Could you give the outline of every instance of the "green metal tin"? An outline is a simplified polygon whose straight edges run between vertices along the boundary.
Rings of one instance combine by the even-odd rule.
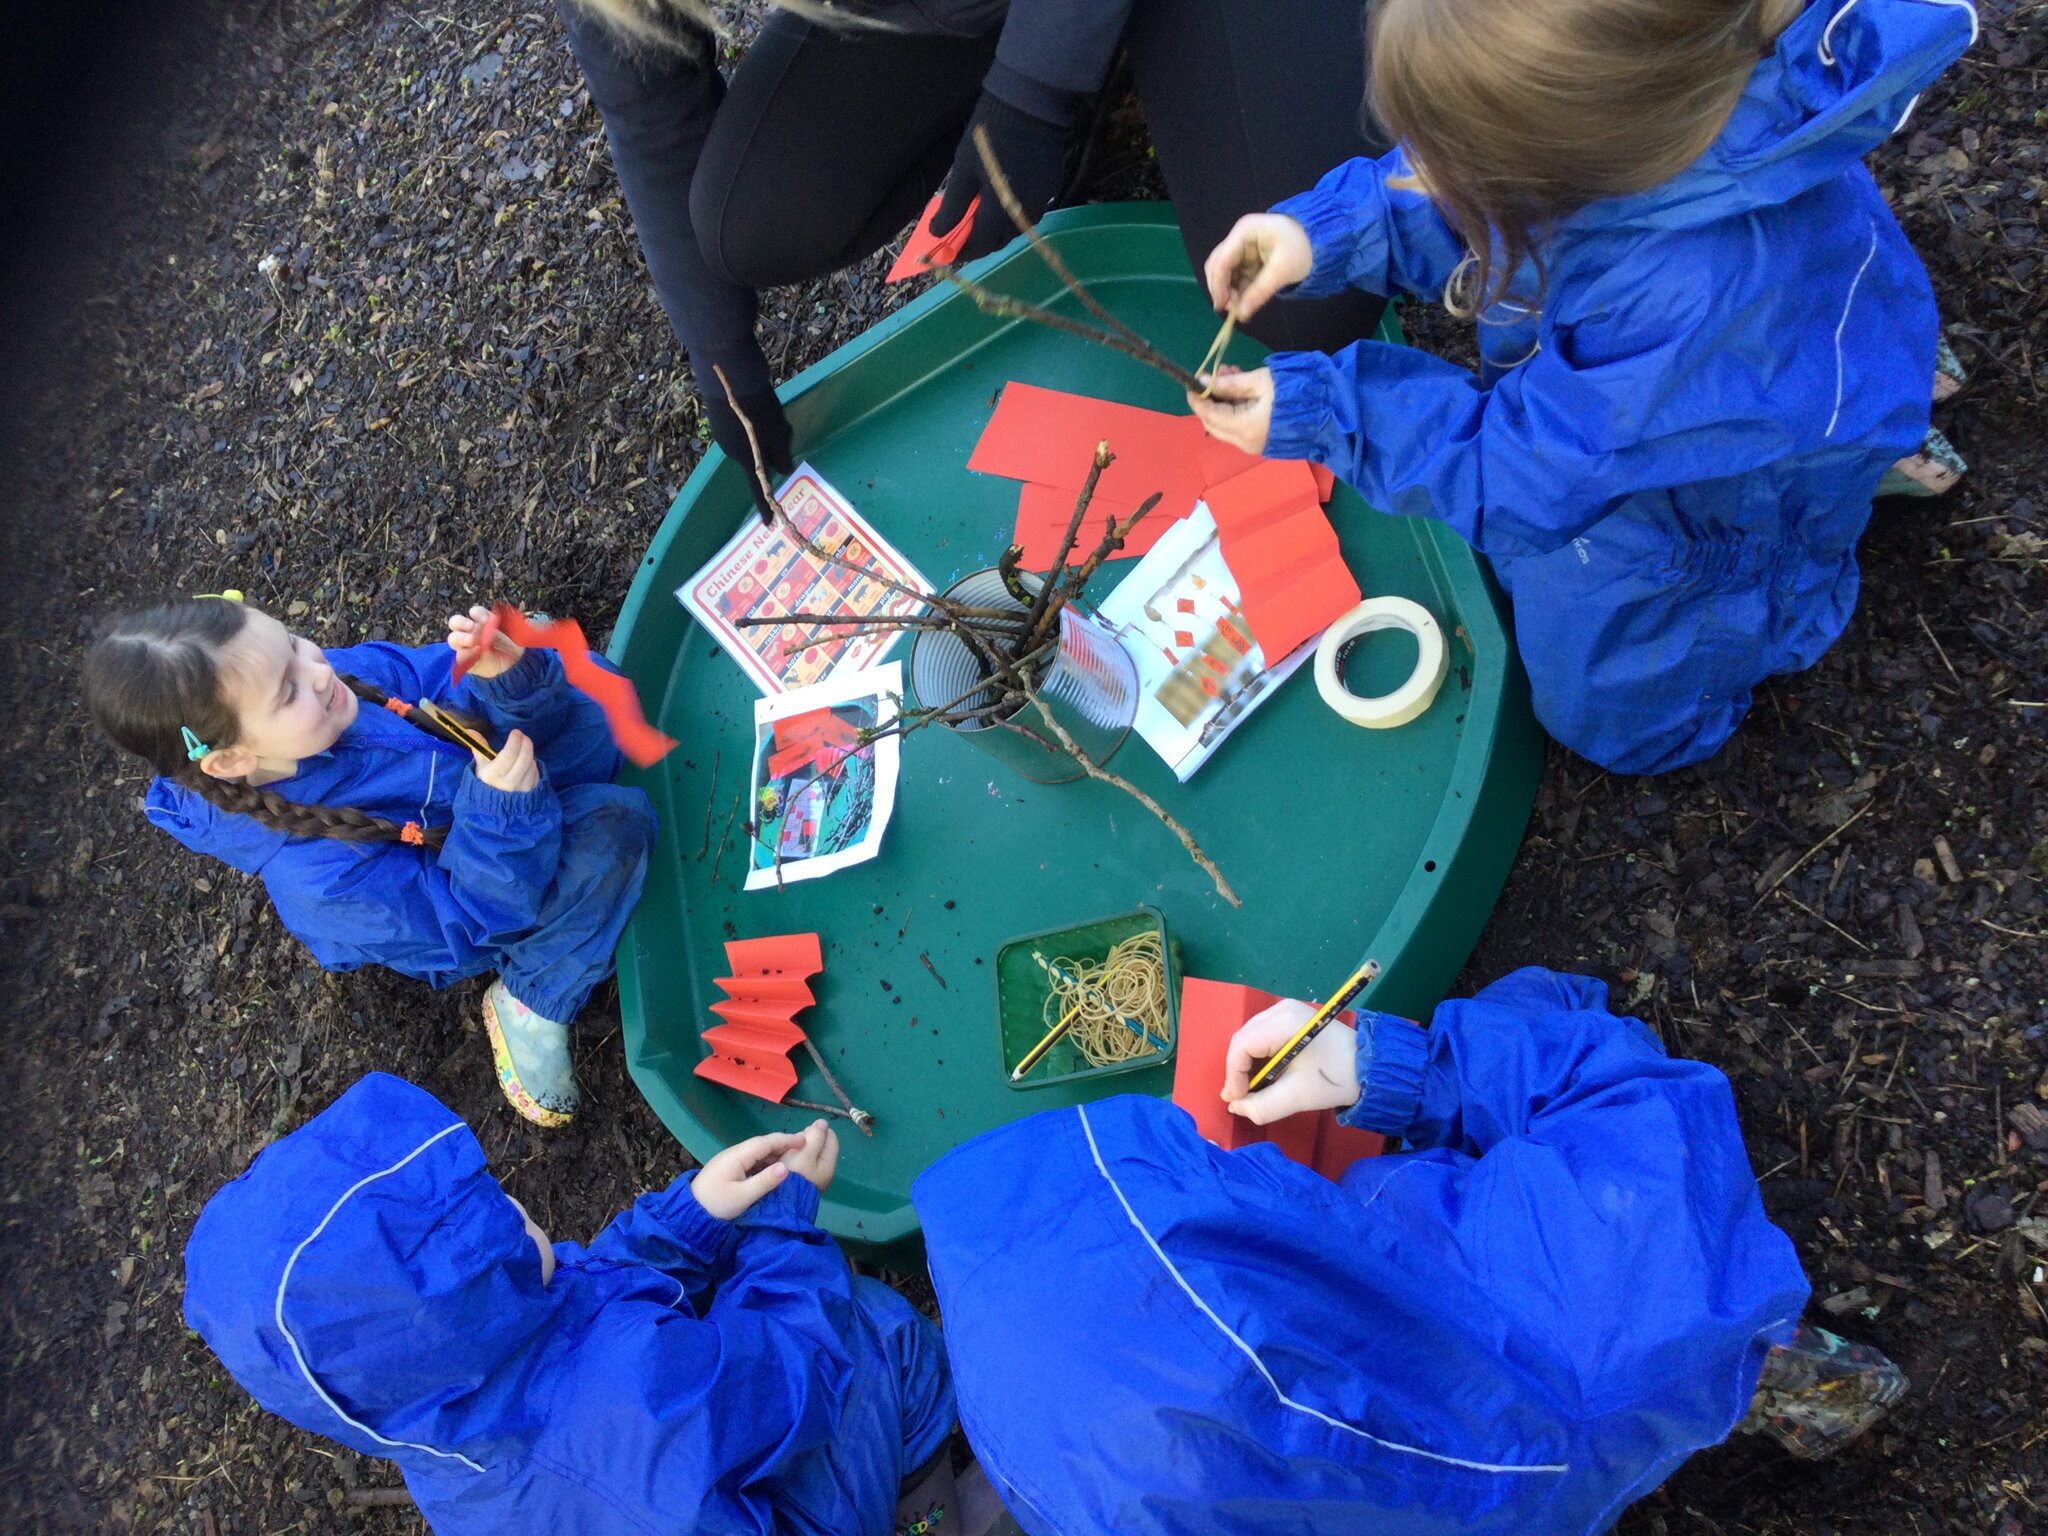
[[[1453,646],[1451,678],[1425,715],[1398,730],[1361,731],[1325,708],[1307,676],[1290,681],[1183,786],[1141,742],[1127,743],[1114,766],[1184,821],[1244,900],[1231,908],[1163,826],[1117,789],[1093,781],[1041,787],[938,728],[904,740],[898,806],[879,858],[822,880],[745,895],[742,834],[720,858],[721,832],[747,778],[755,689],[672,595],[750,512],[745,472],[714,449],[681,489],[632,586],[610,648],[659,725],[683,744],[654,769],[633,774],[659,808],[662,830],[640,906],[618,952],[624,1031],[632,1078],[669,1129],[697,1159],[756,1132],[800,1127],[806,1113],[738,1095],[693,1076],[728,938],[816,930],[825,946],[816,1007],[800,1018],[855,1100],[878,1117],[873,1139],[850,1135],[820,1219],[831,1232],[885,1263],[915,1254],[911,1180],[951,1146],[1020,1114],[1115,1092],[1171,1093],[1171,1066],[1054,1084],[1029,1095],[1006,1090],[987,970],[1008,937],[1148,904],[1163,911],[1191,973],[1297,996],[1329,988],[1371,954],[1384,968],[1364,1004],[1425,1018],[1468,956],[1506,878],[1531,807],[1543,752],[1498,592],[1477,556],[1440,524],[1375,514],[1341,485],[1329,508],[1349,564],[1367,593],[1409,596],[1436,614]],[[1002,385],[1012,378],[1165,410],[1185,409],[1171,382],[1129,360],[1021,321],[996,321],[941,284],[783,388],[801,453],[939,587],[994,562],[1011,537],[1017,486],[964,469]],[[1200,358],[1216,328],[1167,207],[1131,204],[1051,214],[1045,232],[1103,304],[1175,357]],[[998,255],[979,274],[991,286],[1076,311],[1033,253]],[[1350,663],[1351,686],[1370,693],[1406,675],[1401,637],[1373,638]],[[831,1098],[801,1054],[799,1098]],[[1259,349],[1240,339],[1231,360],[1255,365]],[[1098,576],[1095,595],[1108,592],[1122,565]]]

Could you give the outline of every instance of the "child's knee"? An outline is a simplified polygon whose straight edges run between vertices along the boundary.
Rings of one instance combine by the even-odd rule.
[[[634,787],[602,784],[580,786],[563,792],[563,863],[579,865],[595,883],[611,888],[639,883],[657,837],[657,819],[645,793]]]

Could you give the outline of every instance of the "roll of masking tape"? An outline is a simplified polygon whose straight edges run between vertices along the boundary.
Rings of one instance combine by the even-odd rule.
[[[1419,604],[1401,597],[1386,596],[1365,600],[1323,633],[1314,663],[1316,685],[1324,702],[1346,720],[1366,728],[1391,728],[1414,720],[1431,705],[1448,673],[1449,655],[1443,632],[1434,617]],[[1414,634],[1419,652],[1414,672],[1398,689],[1375,697],[1361,697],[1350,692],[1342,680],[1342,663],[1348,648],[1364,634],[1393,628]]]

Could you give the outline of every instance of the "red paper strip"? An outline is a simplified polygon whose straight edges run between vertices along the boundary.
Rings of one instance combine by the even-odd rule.
[[[628,759],[641,768],[651,767],[679,743],[649,725],[642,712],[637,693],[630,680],[603,667],[592,654],[578,622],[567,618],[534,625],[512,606],[501,602],[492,611],[504,634],[522,647],[555,650],[559,655],[566,680],[600,706],[616,745]]]
[[[934,264],[949,264],[955,261],[971,230],[981,199],[977,193],[953,229],[943,234],[933,233],[930,223],[938,210],[944,194],[935,194],[927,205],[903,250],[885,277],[885,285],[923,274]]]
[[[1017,382],[1009,383],[967,463],[969,469],[1045,486],[1078,489],[1086,479],[1097,443],[1107,439],[1115,459],[1098,479],[1097,494],[1105,502],[1134,508],[1154,492],[1162,493],[1161,503],[1151,515],[1166,524],[1187,514],[1204,489],[1197,457],[1203,438],[1198,420],[1190,416],[1178,416]]]
[[[794,975],[805,978],[823,970],[821,943],[816,933],[801,933],[732,941],[725,944],[729,967],[736,978],[752,975]]]
[[[1308,509],[1322,522],[1315,478],[1304,461],[1259,461],[1251,468],[1208,489],[1205,498],[1224,540],[1263,528],[1301,509]],[[1233,562],[1233,573],[1244,579]]]
[[[1247,987],[1188,977],[1182,983],[1173,1101],[1190,1114],[1203,1137],[1228,1151],[1261,1142],[1271,1142],[1292,1160],[1314,1169],[1334,1181],[1359,1158],[1379,1155],[1385,1143],[1378,1135],[1339,1125],[1332,1111],[1290,1116],[1264,1128],[1228,1112],[1219,1097],[1226,1073],[1230,1039],[1245,1022],[1277,1001],[1272,995]],[[1337,1015],[1341,1022],[1351,1022],[1356,1015],[1348,1011]]]
[[[713,1054],[702,1059],[693,1067],[694,1074],[728,1088],[773,1102],[779,1102],[796,1086],[798,1074],[786,1057],[772,1052],[751,1052],[741,1056],[739,1046],[727,1043],[728,1054]]]
[[[1333,472],[1321,464],[1310,462],[1309,468],[1317,483],[1319,500],[1326,505],[1334,491],[1335,479]]]

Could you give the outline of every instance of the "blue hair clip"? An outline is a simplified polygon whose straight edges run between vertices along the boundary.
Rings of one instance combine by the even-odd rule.
[[[197,762],[207,756],[211,750],[190,728],[181,726],[181,734],[189,761]]]

